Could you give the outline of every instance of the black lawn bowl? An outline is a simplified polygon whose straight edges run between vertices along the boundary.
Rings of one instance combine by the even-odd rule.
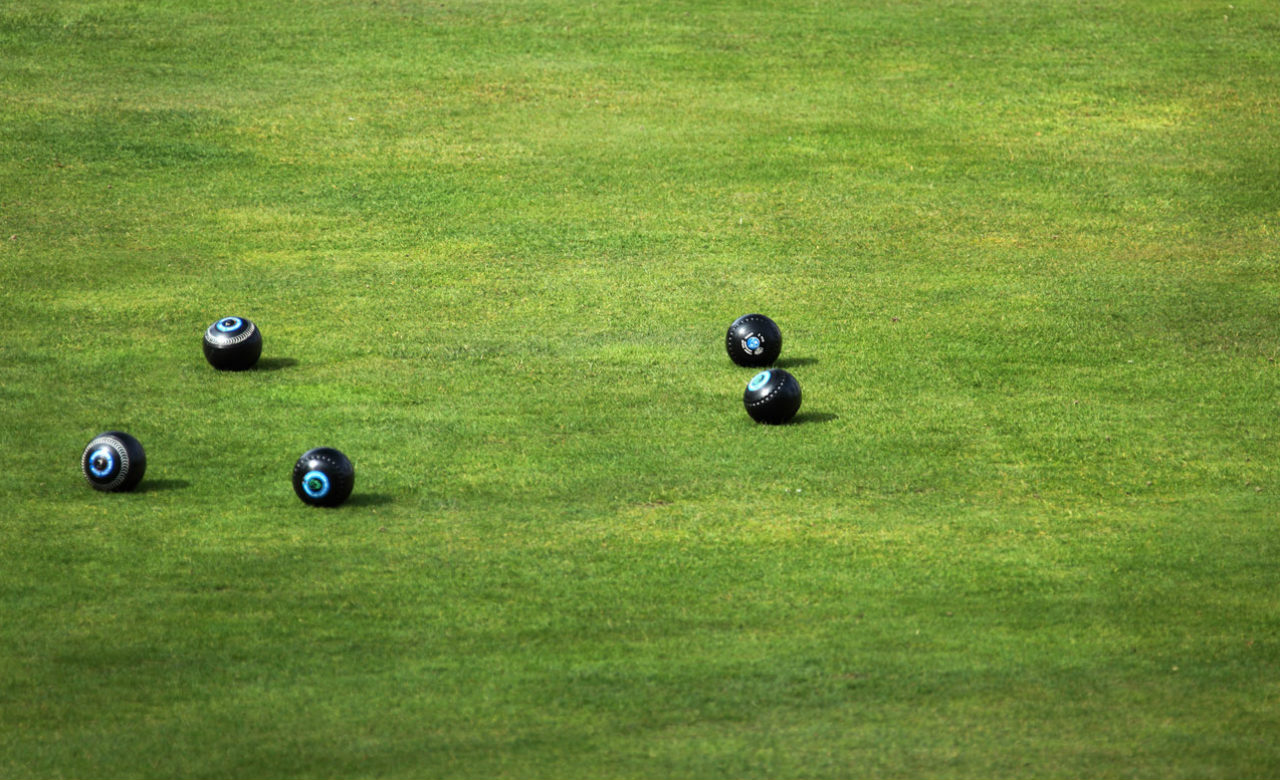
[[[207,361],[215,368],[225,371],[242,371],[253,367],[260,357],[262,350],[262,337],[260,331],[253,322],[245,318],[230,316],[218,320],[208,327],[204,335],[203,350]]]
[[[768,317],[761,314],[747,314],[735,320],[728,330],[726,337],[726,350],[731,360],[738,365],[746,367],[762,367],[772,365],[781,353],[782,337],[779,327]]]
[[[146,468],[145,452],[140,442],[129,434],[117,431],[108,431],[97,436],[84,448],[81,461],[82,471],[87,481],[94,489],[107,492],[122,492],[132,490],[143,478]]]
[[[297,460],[292,473],[292,482],[296,495],[306,504],[323,507],[336,507],[343,503],[350,495],[354,487],[355,471],[352,462],[341,452],[333,448],[321,447],[307,451]]]
[[[770,369],[759,373],[749,382],[744,393],[743,401],[747,412],[755,421],[765,424],[778,425],[786,423],[794,417],[801,405],[801,387],[793,375],[783,369]]]

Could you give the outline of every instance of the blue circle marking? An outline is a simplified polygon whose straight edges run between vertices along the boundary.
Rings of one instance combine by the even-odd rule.
[[[324,497],[330,491],[330,481],[328,476],[322,472],[317,470],[312,470],[304,475],[301,482],[304,491],[309,497],[316,498]]]
[[[760,338],[753,335],[746,340],[746,344],[749,350],[753,351],[759,349],[762,343]]]
[[[227,317],[217,322],[215,326],[218,331],[225,333],[230,333],[239,330],[243,325],[243,319],[236,317]]]
[[[747,387],[748,391],[757,391],[769,382],[771,375],[771,371],[763,371],[754,376]]]
[[[94,451],[90,456],[88,463],[90,473],[95,477],[104,478],[110,475],[115,469],[115,455],[110,447],[104,446]]]

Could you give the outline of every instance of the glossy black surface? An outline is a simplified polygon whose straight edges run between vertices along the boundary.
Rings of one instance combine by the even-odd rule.
[[[747,314],[734,321],[726,333],[726,350],[732,362],[745,367],[760,367],[772,365],[780,355],[782,344],[782,334],[775,322],[763,314]]]
[[[235,371],[247,370],[255,365],[262,353],[262,337],[261,332],[252,321],[245,318],[231,316],[221,318],[206,329],[203,341],[203,351],[208,362],[218,370]]]
[[[109,431],[96,436],[84,449],[81,460],[82,472],[90,485],[95,489],[108,492],[123,492],[131,490],[142,480],[146,470],[146,457],[142,444],[134,437],[121,431]]]
[[[298,498],[309,505],[325,507],[335,507],[343,503],[350,495],[354,486],[355,472],[354,465],[346,455],[333,448],[321,447],[307,451],[297,460],[292,473],[292,483]]]
[[[758,374],[749,382],[745,391],[743,400],[747,413],[757,422],[776,425],[786,423],[792,419],[800,408],[802,397],[800,385],[794,376],[782,369],[769,369]]]

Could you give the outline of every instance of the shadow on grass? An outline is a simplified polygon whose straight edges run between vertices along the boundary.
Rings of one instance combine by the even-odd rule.
[[[284,357],[260,359],[255,365],[255,370],[262,371],[276,371],[295,366],[299,363],[296,359]]]
[[[784,358],[776,360],[774,364],[777,368],[787,369],[804,366],[813,365],[819,362],[817,358],[809,357],[795,357],[793,358]]]
[[[375,493],[364,493],[356,492],[348,498],[345,504],[351,506],[380,506],[390,504],[393,500],[391,496],[387,494]]]
[[[830,422],[840,418],[838,415],[832,413],[818,412],[804,412],[796,415],[791,422],[791,424],[799,425],[804,424],[817,424]]]
[[[148,480],[144,478],[132,492],[139,493],[146,493],[188,488],[192,484],[189,480],[175,479],[160,479]]]

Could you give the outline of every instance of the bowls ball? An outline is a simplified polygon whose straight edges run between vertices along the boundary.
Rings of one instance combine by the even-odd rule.
[[[220,319],[209,326],[205,332],[203,342],[203,351],[208,362],[217,369],[227,371],[245,371],[255,365],[261,354],[262,348],[262,338],[261,333],[254,323],[246,318],[229,316]]]
[[[762,314],[747,314],[735,320],[729,328],[726,337],[726,350],[731,360],[738,365],[746,367],[760,367],[772,365],[781,353],[782,337],[780,330],[774,321]]]
[[[335,507],[343,503],[350,495],[354,487],[355,471],[352,462],[341,451],[328,447],[310,449],[300,457],[293,468],[292,482],[296,495],[306,504],[323,507]]]
[[[81,460],[82,472],[91,487],[97,490],[108,492],[122,492],[132,490],[143,478],[146,468],[146,457],[142,444],[134,437],[121,431],[108,431],[94,437],[84,449]]]
[[[774,425],[783,424],[791,420],[800,408],[802,397],[800,385],[794,376],[782,369],[770,369],[756,374],[749,382],[744,393],[743,401],[747,412],[754,420],[760,423]]]

